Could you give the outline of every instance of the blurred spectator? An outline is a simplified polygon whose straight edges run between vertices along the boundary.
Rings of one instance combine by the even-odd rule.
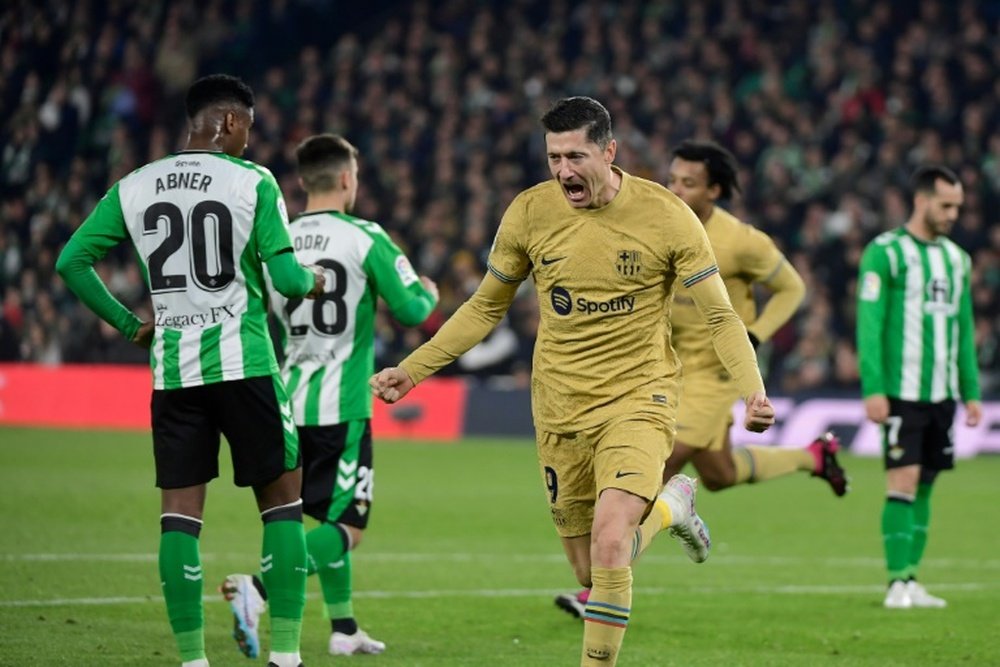
[[[1000,359],[1000,85],[996,76],[998,2],[924,0],[915,7],[891,0],[745,3],[733,0],[688,3],[596,0],[500,3],[371,0],[358,7],[312,0],[188,0],[117,3],[13,0],[0,9],[0,282],[4,297],[0,333],[0,357],[42,361],[143,361],[87,316],[51,272],[53,256],[111,183],[138,165],[174,150],[183,140],[179,100],[194,77],[222,69],[245,78],[257,91],[257,120],[248,156],[267,165],[276,175],[294,215],[304,204],[293,173],[294,145],[308,134],[329,130],[347,135],[366,157],[357,214],[379,221],[441,289],[443,316],[455,309],[477,284],[499,219],[515,192],[548,177],[538,116],[555,98],[570,94],[594,95],[611,109],[623,168],[662,182],[670,146],[687,137],[714,138],[731,148],[740,161],[743,196],[729,204],[735,213],[772,235],[801,272],[810,290],[807,306],[762,354],[772,385],[789,392],[856,388],[853,293],[860,250],[873,235],[903,223],[909,214],[908,175],[920,161],[942,161],[961,173],[967,203],[953,237],[975,257],[973,294],[984,383],[996,390]],[[539,307],[526,287],[500,331],[451,370],[526,377]],[[439,318],[406,332],[382,317],[378,323],[378,363],[392,363],[435,331]],[[119,249],[100,268],[120,298],[135,307],[147,301],[134,258]]]

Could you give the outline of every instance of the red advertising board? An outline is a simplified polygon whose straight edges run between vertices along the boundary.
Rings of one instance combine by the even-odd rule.
[[[68,365],[53,367],[25,364],[0,364],[0,425],[76,428],[148,430],[151,375],[147,367],[102,365]],[[455,378],[432,378],[419,385],[403,402],[391,406],[374,401],[373,435],[382,439],[455,441],[467,431],[480,435],[490,434],[482,426],[496,423],[497,396],[484,400],[481,395],[473,395],[470,403],[467,383]],[[735,404],[732,438],[735,445],[756,444],[799,448],[827,429],[838,431],[853,454],[880,456],[880,435],[878,427],[866,420],[862,402],[857,399],[810,398],[802,400],[773,396],[778,422],[764,434],[751,434],[742,429],[743,407]],[[964,411],[959,408],[954,430],[956,456],[964,458],[983,453],[1000,453],[1000,402],[985,402],[982,422],[974,428],[964,425]],[[511,409],[530,411],[526,390],[519,390],[524,395],[502,404]],[[527,424],[524,432],[503,431],[507,436],[531,438],[530,421],[516,420]]]
[[[53,367],[27,364],[0,364],[0,424],[77,428],[148,429],[150,424],[151,373],[147,367],[104,365],[65,365]]]
[[[457,440],[463,435],[467,386],[463,380],[452,378],[433,378],[424,381],[412,390],[401,403],[387,405],[378,400],[374,402],[372,429],[374,438],[389,439],[414,439]]]
[[[25,364],[0,364],[0,425],[16,425],[73,428],[150,429],[151,372],[142,366],[91,365],[66,365],[54,367]],[[433,379],[421,384],[400,404],[388,406],[376,400],[372,432],[378,438],[456,440],[462,435],[466,385],[458,379]]]

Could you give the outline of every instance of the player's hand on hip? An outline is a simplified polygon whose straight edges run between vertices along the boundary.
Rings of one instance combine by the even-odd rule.
[[[380,371],[370,378],[369,384],[373,394],[385,403],[392,404],[403,398],[415,385],[407,373],[401,367],[390,367]]]
[[[967,427],[976,427],[980,422],[982,418],[982,405],[980,401],[973,400],[965,402],[965,408],[966,412],[965,423]]]
[[[746,399],[745,422],[745,426],[746,430],[759,433],[766,431],[769,427],[775,423],[775,412],[773,407],[769,400],[764,393],[757,392]]]
[[[148,322],[142,322],[140,326],[130,341],[145,349],[150,349],[155,329],[154,322],[150,321]]]
[[[426,276],[421,276],[420,279],[421,285],[434,297],[435,301],[439,301],[439,292],[437,284],[430,278]]]
[[[325,270],[319,266],[313,265],[309,267],[315,276],[315,283],[313,288],[305,296],[305,298],[315,299],[325,291],[326,285],[326,281]]]
[[[868,397],[864,400],[866,415],[868,419],[877,424],[881,424],[885,423],[889,416],[890,410],[888,398],[884,395],[880,394],[875,394]]]

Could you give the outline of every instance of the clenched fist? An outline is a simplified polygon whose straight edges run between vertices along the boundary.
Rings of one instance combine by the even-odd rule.
[[[415,385],[407,373],[401,367],[390,367],[380,371],[370,378],[369,383],[373,394],[385,403],[392,404],[403,398]]]
[[[746,430],[753,432],[760,433],[766,431],[769,427],[775,423],[775,412],[773,407],[766,395],[762,393],[755,393],[746,399],[745,423],[744,423]]]

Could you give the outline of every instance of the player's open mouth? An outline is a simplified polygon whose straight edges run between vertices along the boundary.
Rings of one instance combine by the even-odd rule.
[[[574,183],[563,183],[562,185],[567,197],[571,202],[578,203],[585,201],[586,195],[586,188],[582,185]]]

